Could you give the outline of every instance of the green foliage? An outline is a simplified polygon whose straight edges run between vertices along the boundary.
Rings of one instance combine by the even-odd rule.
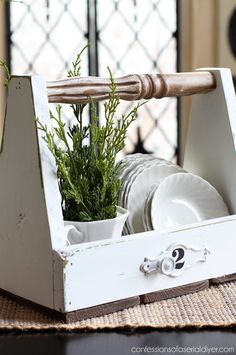
[[[65,219],[77,221],[87,221],[107,219],[115,217],[117,200],[120,184],[119,178],[120,164],[116,164],[116,157],[118,152],[124,148],[127,130],[130,124],[135,120],[138,108],[141,104],[136,105],[127,115],[123,115],[116,126],[115,116],[120,100],[116,93],[116,86],[111,72],[108,68],[111,82],[109,99],[104,105],[106,122],[104,126],[99,126],[99,119],[97,114],[96,105],[91,101],[91,122],[87,125],[83,125],[83,112],[85,105],[78,104],[70,106],[77,121],[73,126],[66,129],[66,125],[62,118],[62,108],[59,104],[56,109],[56,114],[50,112],[50,116],[56,125],[53,131],[49,131],[47,127],[38,122],[39,128],[45,132],[44,139],[48,146],[56,161],[60,190],[62,197],[62,206]],[[78,55],[76,61],[72,63],[73,69],[68,71],[68,76],[71,77],[80,75],[80,71],[81,55],[85,48]],[[59,139],[60,144],[55,143]]]
[[[11,77],[11,75],[8,67],[5,61],[0,60],[0,67],[4,67],[3,68],[5,72],[6,78],[5,76],[4,85],[7,89],[9,84],[10,83]]]

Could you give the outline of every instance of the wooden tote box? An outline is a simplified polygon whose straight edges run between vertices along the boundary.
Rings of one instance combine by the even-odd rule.
[[[236,271],[235,253],[236,242],[236,102],[230,69],[209,68],[190,73],[184,73],[160,75],[131,75],[116,80],[118,93],[121,98],[130,100],[156,98],[167,96],[193,95],[190,122],[184,161],[185,169],[206,179],[217,189],[224,199],[232,215],[226,217],[205,221],[201,223],[159,231],[154,231],[125,236],[115,240],[109,239],[100,241],[67,246],[56,173],[55,162],[41,136],[41,131],[37,129],[36,118],[50,127],[48,102],[85,102],[91,95],[96,101],[106,98],[109,91],[109,80],[98,78],[68,79],[60,82],[46,83],[39,76],[14,76],[10,82],[0,158],[0,288],[8,293],[30,302],[43,306],[71,320],[109,312],[142,302],[168,297],[197,290],[202,285],[208,285],[208,280],[220,281],[234,278]]]

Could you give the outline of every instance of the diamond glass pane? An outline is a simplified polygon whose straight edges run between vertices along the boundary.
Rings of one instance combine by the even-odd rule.
[[[107,64],[111,69],[115,77],[132,73],[167,73],[176,72],[177,66],[177,60],[176,25],[177,21],[176,4],[176,0],[145,0],[147,1],[137,0],[130,1],[124,0],[115,0],[107,1],[107,6],[104,6],[104,1],[97,0],[98,12],[98,26],[99,40],[98,44],[99,62],[99,75],[103,76],[107,76]],[[138,118],[129,131],[126,147],[126,152],[142,151],[152,152],[167,159],[175,159],[177,143],[177,100],[174,98],[167,98],[160,100],[152,100],[140,109]],[[131,106],[131,104],[122,102],[122,112],[127,111]]]
[[[79,2],[72,0],[32,0],[27,2],[19,3],[12,2],[10,7],[11,39],[11,66],[13,72],[24,73],[36,73],[42,75],[48,80],[56,80],[54,79],[65,77],[68,65],[85,44],[85,37],[87,29],[86,16],[87,12],[85,0]],[[84,75],[88,74],[87,69],[88,65],[86,56],[84,56],[83,63]]]
[[[86,1],[62,0],[25,0],[21,3],[12,2],[10,6],[11,57],[11,68],[12,72],[17,74],[28,73],[34,73],[42,75],[47,80],[53,80],[66,77],[69,64],[75,59],[77,54],[84,46],[87,42],[85,37],[87,33],[87,6]],[[83,55],[82,70],[82,75],[88,75],[88,59],[86,54]],[[66,105],[63,106],[63,113],[69,122],[73,116],[69,107]],[[52,104],[50,108],[55,111]]]
[[[109,65],[115,77],[132,73],[176,72],[177,51],[176,46],[176,0],[89,0],[27,0],[21,3],[10,2],[11,63],[12,72],[17,74],[28,73],[36,73],[44,76],[47,81],[65,77],[69,64],[87,42],[89,27],[88,18],[95,24],[91,27],[98,30],[94,37],[98,42],[98,68],[100,76],[108,76],[107,66]],[[152,100],[140,109],[138,118],[129,131],[125,152],[143,151],[151,152],[168,159],[174,159],[177,145],[177,104],[176,99],[163,99],[161,100]],[[84,53],[82,64],[82,75],[89,75],[88,67],[89,57]],[[133,104],[122,101],[120,114],[130,109]],[[64,110],[67,119],[71,119],[71,112],[68,108]],[[104,118],[102,105],[100,104],[101,124]],[[97,6],[97,18],[94,17],[94,6]],[[89,44],[95,47],[95,42]]]

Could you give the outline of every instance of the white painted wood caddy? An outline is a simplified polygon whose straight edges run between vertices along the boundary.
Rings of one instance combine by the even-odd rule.
[[[165,75],[130,75],[116,80],[118,93],[122,99],[133,100],[144,98],[198,94],[193,96],[190,123],[184,162],[184,168],[207,179],[221,193],[231,212],[230,216],[161,232],[155,231],[122,237],[116,240],[106,240],[67,246],[54,160],[41,137],[41,131],[37,130],[36,117],[45,124],[50,125],[48,102],[70,103],[75,102],[86,102],[89,96],[98,101],[108,97],[110,80],[98,78],[79,78],[47,83],[37,76],[28,77],[22,76],[13,77],[10,83],[0,159],[0,288],[23,299],[56,311],[68,320],[74,320],[111,312],[125,307],[198,290],[209,285],[207,280],[220,281],[234,278],[236,271],[235,251],[236,241],[236,102],[230,69],[213,69],[209,68],[194,72]]]

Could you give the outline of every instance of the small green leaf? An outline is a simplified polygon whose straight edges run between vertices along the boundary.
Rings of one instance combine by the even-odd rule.
[[[50,110],[50,117],[55,126],[52,133],[45,125],[38,122],[38,128],[45,132],[44,139],[47,143],[49,149],[56,161],[59,186],[62,198],[62,206],[64,218],[68,220],[81,221],[88,221],[114,218],[116,215],[116,207],[120,184],[119,175],[121,164],[116,164],[116,157],[118,152],[124,148],[125,144],[125,140],[128,128],[135,119],[139,108],[143,104],[138,104],[129,112],[119,118],[118,123],[115,118],[120,103],[120,99],[116,92],[116,85],[111,72],[110,67],[108,69],[110,80],[110,91],[109,98],[104,106],[105,123],[103,127],[99,125],[100,120],[97,112],[97,108],[94,102],[90,99],[91,113],[91,120],[90,124],[85,125],[83,116],[85,105],[79,104],[71,105],[72,112],[75,118],[76,123],[67,128],[62,112],[62,107],[58,104],[55,114]],[[88,46],[85,46],[72,64],[72,68],[68,72],[68,77],[72,77],[80,75],[81,71],[81,55]]]

